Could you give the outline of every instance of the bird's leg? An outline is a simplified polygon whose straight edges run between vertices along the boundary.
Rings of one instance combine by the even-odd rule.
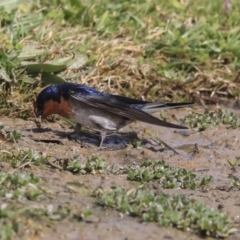
[[[104,129],[101,129],[101,138],[100,147],[99,145],[98,149],[103,149],[102,144],[103,146],[103,142],[106,137],[107,133]]]
[[[78,123],[76,123],[74,131],[77,133],[80,133],[81,131],[82,125]]]

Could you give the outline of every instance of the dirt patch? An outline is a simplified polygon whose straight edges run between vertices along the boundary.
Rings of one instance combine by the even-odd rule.
[[[135,239],[180,239],[200,239],[196,235],[186,232],[179,231],[173,228],[166,228],[160,227],[155,223],[143,223],[136,219],[109,209],[97,206],[91,196],[92,191],[100,186],[104,190],[109,189],[113,185],[129,188],[133,188],[141,184],[128,181],[124,174],[94,174],[76,175],[57,167],[59,161],[66,161],[77,155],[80,161],[86,162],[89,157],[96,156],[104,158],[110,166],[123,166],[140,163],[144,160],[158,160],[163,159],[170,165],[191,170],[199,176],[213,176],[213,181],[205,192],[194,190],[164,190],[155,184],[153,188],[158,188],[166,193],[172,194],[180,193],[203,202],[210,207],[221,210],[238,222],[240,215],[240,200],[239,191],[230,188],[230,182],[233,176],[239,177],[239,165],[232,170],[227,160],[234,160],[240,156],[239,144],[240,130],[230,128],[225,125],[221,125],[199,132],[193,130],[179,131],[172,129],[162,128],[142,123],[134,123],[123,129],[124,133],[135,132],[140,140],[144,140],[141,148],[134,148],[131,144],[127,144],[127,138],[135,135],[120,134],[119,141],[115,142],[108,141],[108,149],[99,151],[97,147],[98,141],[85,141],[81,138],[79,142],[68,138],[66,134],[73,130],[61,121],[46,122],[42,125],[42,129],[38,129],[32,120],[10,119],[6,117],[1,119],[5,131],[17,130],[23,134],[17,144],[5,142],[1,142],[1,148],[7,151],[17,148],[23,150],[32,149],[40,153],[46,153],[53,165],[30,165],[23,169],[15,169],[15,171],[26,171],[42,178],[44,188],[50,189],[53,197],[45,197],[36,203],[32,203],[32,207],[41,206],[52,206],[53,210],[61,206],[69,206],[75,210],[77,220],[65,218],[60,221],[48,223],[33,221],[29,218],[25,226],[25,230],[21,232],[22,238],[29,239],[114,239]],[[153,137],[146,134],[146,129],[169,144],[180,153],[176,154],[162,145]],[[171,114],[175,114],[179,118],[187,114],[187,110],[171,110]],[[87,209],[91,209],[93,215],[88,219],[79,217]],[[1,171],[12,171],[7,164],[1,163]],[[239,239],[236,233],[229,239]],[[111,144],[116,144],[116,148],[111,149]],[[123,146],[120,140],[123,139]],[[91,139],[91,135],[87,137]]]

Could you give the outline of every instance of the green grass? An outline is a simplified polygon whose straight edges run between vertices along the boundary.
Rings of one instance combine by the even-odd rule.
[[[83,82],[98,87],[100,82],[101,89],[139,98],[143,97],[150,100],[159,100],[163,98],[167,100],[187,100],[196,97],[195,92],[206,95],[237,97],[239,93],[234,82],[237,76],[236,71],[240,63],[239,59],[240,55],[239,45],[240,39],[239,25],[240,21],[237,14],[240,4],[237,0],[232,0],[232,10],[225,11],[222,1],[210,2],[206,0],[202,1],[187,1],[183,4],[175,0],[167,2],[158,0],[152,1],[145,1],[141,0],[128,2],[118,1],[114,3],[108,0],[100,1],[76,1],[60,0],[49,3],[44,1],[39,5],[32,1],[28,2],[22,1],[24,7],[10,7],[6,0],[2,4],[0,21],[3,28],[0,37],[2,48],[0,52],[0,69],[2,91],[6,92],[6,87],[13,86],[12,91],[21,92],[12,104],[7,94],[1,96],[2,113],[14,113],[24,118],[31,114],[26,108],[36,92],[36,87],[42,82],[46,84],[53,82],[71,81]]]

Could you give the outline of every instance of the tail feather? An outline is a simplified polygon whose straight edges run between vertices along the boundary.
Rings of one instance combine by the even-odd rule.
[[[180,108],[190,106],[194,105],[193,104],[192,102],[189,102],[185,103],[148,103],[143,106],[142,105],[142,110],[148,113],[152,113],[165,109],[169,109]]]

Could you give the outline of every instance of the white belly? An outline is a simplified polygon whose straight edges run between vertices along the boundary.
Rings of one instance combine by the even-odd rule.
[[[129,123],[125,118],[119,115],[94,107],[73,99],[70,102],[73,114],[72,113],[71,119],[77,123],[82,124],[80,125],[91,127],[89,128],[94,128],[99,130],[104,129],[108,131],[115,131]]]

